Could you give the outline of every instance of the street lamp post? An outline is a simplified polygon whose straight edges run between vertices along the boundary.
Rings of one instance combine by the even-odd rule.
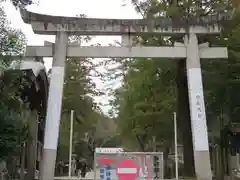
[[[175,151],[175,172],[176,180],[178,180],[178,151],[177,136],[177,123],[176,112],[174,112],[174,137]]]
[[[69,147],[69,163],[68,176],[71,177],[72,160],[72,146],[73,132],[73,120],[74,110],[71,110],[70,123],[70,132]]]

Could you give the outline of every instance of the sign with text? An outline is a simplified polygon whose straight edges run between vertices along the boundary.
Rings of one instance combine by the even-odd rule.
[[[163,178],[163,153],[159,152],[148,152],[150,153],[142,152],[114,152],[116,153],[111,152],[109,153],[105,152],[99,153],[95,152],[95,161],[96,165],[95,172],[96,178],[100,178],[106,180],[107,176],[106,175],[106,167],[109,167],[108,178],[112,179],[116,179],[123,180],[121,179],[132,180],[136,180],[134,179],[141,180],[149,180],[158,177],[159,179]],[[104,169],[104,173],[100,173],[99,174],[99,169],[103,172],[103,168]]]

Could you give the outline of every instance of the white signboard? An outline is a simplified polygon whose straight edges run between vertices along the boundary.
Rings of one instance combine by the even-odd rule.
[[[49,94],[48,101],[48,107],[47,111],[46,124],[44,142],[44,149],[51,149],[56,150],[57,148],[58,143],[59,125],[60,121],[57,120],[61,118],[60,117],[61,107],[62,101],[61,97],[63,92],[63,88],[64,76],[63,77],[64,71],[64,67],[53,67],[52,69],[51,76],[55,81],[50,80]]]
[[[205,106],[204,102],[203,87],[202,82],[201,69],[199,68],[192,68],[188,70],[188,84],[190,100],[191,121],[192,127],[194,144],[195,150],[200,151],[205,151],[209,149],[208,144],[208,136],[206,120]]]
[[[115,154],[116,153],[123,152],[123,148],[95,148],[95,152],[98,153],[110,153]]]

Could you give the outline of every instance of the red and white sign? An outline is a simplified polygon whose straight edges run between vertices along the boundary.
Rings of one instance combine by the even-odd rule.
[[[122,160],[121,162],[120,160],[117,166],[116,173],[117,177],[118,175],[119,180],[135,180],[138,176],[139,172],[137,167],[135,163],[133,162],[135,161],[129,160]]]
[[[101,157],[98,158],[98,164],[102,167],[106,165],[111,165],[113,163],[113,159],[108,159],[101,156]]]

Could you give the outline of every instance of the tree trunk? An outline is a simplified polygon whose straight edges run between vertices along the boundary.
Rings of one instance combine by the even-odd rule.
[[[186,177],[195,177],[194,159],[193,152],[193,144],[191,126],[190,112],[189,107],[188,88],[186,70],[186,61],[184,60],[179,60],[177,67],[177,79],[176,77],[177,83],[177,92],[178,100],[177,111],[178,111],[177,115],[178,123],[178,127],[180,128],[181,138],[183,143],[184,149],[183,153],[184,157],[183,156],[184,161],[184,165],[183,174]]]
[[[27,145],[28,154],[27,159],[27,174],[26,178],[27,180],[31,180],[35,179],[36,162],[37,156],[37,149],[38,131],[38,114],[34,112],[32,112],[31,117],[29,120],[29,135]]]
[[[26,151],[25,142],[22,146],[21,155],[21,159],[20,163],[21,161],[20,168],[20,180],[24,180],[25,178],[25,157]]]
[[[12,156],[8,158],[7,161],[7,165],[8,175],[10,179],[14,179],[17,178],[17,163],[18,165],[17,161],[17,157],[13,156]]]
[[[164,179],[170,179],[171,177],[171,171],[168,163],[169,161],[168,162],[169,147],[165,147],[163,156],[164,164]]]
[[[136,139],[139,145],[139,149],[140,148],[142,152],[145,152],[145,141],[144,140],[145,138],[138,135],[136,135]]]

